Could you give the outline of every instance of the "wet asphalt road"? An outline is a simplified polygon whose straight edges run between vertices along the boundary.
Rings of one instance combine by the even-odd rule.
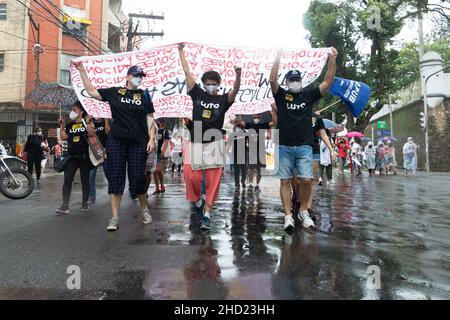
[[[286,237],[282,229],[282,210],[278,190],[279,182],[271,177],[263,178],[261,195],[236,193],[230,176],[226,174],[212,222],[210,236],[200,233],[195,223],[195,212],[184,198],[183,178],[167,175],[166,194],[150,197],[154,221],[149,227],[142,224],[137,203],[125,195],[122,207],[119,232],[107,233],[105,229],[110,213],[105,181],[99,170],[97,202],[87,214],[80,211],[81,185],[75,184],[71,204],[72,213],[64,216],[55,216],[54,211],[60,204],[61,175],[47,174],[31,196],[22,201],[11,201],[0,195],[0,299],[300,299],[450,299],[450,174],[421,175],[417,179],[400,176],[374,177],[338,177],[326,188],[318,188],[315,207],[320,214],[316,230],[305,230],[299,225],[292,237]],[[66,288],[67,267],[75,264],[81,269],[81,290],[70,290]],[[380,267],[381,289],[368,288],[369,266]]]

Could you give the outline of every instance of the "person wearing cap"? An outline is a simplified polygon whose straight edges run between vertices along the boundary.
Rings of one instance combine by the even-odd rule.
[[[408,170],[411,170],[414,177],[416,177],[417,163],[417,145],[413,142],[413,138],[412,137],[408,137],[406,142],[403,147],[403,153],[404,163],[405,175],[408,176]]]
[[[336,69],[336,62],[337,50],[332,48],[328,58],[328,69],[324,81],[317,87],[304,89],[302,85],[302,76],[300,70],[290,70],[286,75],[287,90],[281,87],[278,82],[280,59],[281,61],[282,49],[278,50],[270,75],[270,83],[276,105],[279,136],[278,157],[276,176],[281,180],[280,193],[285,214],[284,227],[285,231],[292,231],[295,227],[291,205],[292,199],[291,185],[294,168],[299,179],[299,186],[300,210],[298,217],[306,229],[315,225],[308,212],[308,200],[312,191],[313,167],[313,155],[312,146],[314,142],[314,134],[312,126],[313,106],[329,89],[333,85]]]
[[[224,134],[221,130],[224,124],[225,114],[233,104],[240,87],[242,68],[235,66],[236,78],[232,89],[227,93],[219,94],[218,90],[221,83],[221,78],[218,72],[211,70],[204,73],[201,78],[204,90],[197,84],[192,74],[184,52],[184,44],[179,44],[179,51],[180,61],[186,76],[188,92],[193,102],[192,125],[190,131],[191,141],[184,157],[190,160],[190,165],[185,165],[186,194],[187,200],[192,201],[202,214],[200,229],[209,230],[213,204],[218,198],[223,169],[225,165],[225,151]],[[205,176],[206,191],[206,204],[201,197],[201,191],[203,176]]]
[[[154,149],[154,120],[153,116],[154,108],[149,93],[139,88],[145,75],[141,67],[133,66],[128,69],[125,87],[113,87],[102,89],[96,89],[89,80],[86,70],[81,62],[75,62],[74,66],[79,71],[87,93],[93,98],[100,101],[108,102],[110,107],[113,121],[107,143],[106,171],[109,185],[108,190],[110,196],[112,212],[112,217],[107,226],[107,231],[116,231],[119,226],[119,211],[127,173],[129,182],[130,194],[138,197],[143,217],[143,223],[148,224],[152,222],[146,198],[146,182],[145,173],[147,154]]]

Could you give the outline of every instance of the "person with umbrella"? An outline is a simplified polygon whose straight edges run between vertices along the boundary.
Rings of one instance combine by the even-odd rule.
[[[154,109],[150,96],[147,91],[140,89],[143,80],[146,76],[141,67],[133,66],[128,69],[125,87],[113,87],[101,89],[96,89],[91,82],[84,67],[82,62],[74,62],[74,66],[79,72],[87,93],[93,98],[100,101],[108,102],[111,109],[113,121],[107,143],[106,171],[109,185],[108,192],[110,196],[112,215],[107,227],[107,231],[116,231],[119,227],[119,211],[128,169],[129,193],[138,197],[144,224],[150,224],[152,220],[146,198],[146,183],[145,172],[147,155],[154,147],[154,130],[152,130],[154,123],[153,113]]]
[[[338,166],[339,166],[338,169],[340,175],[343,175],[344,173],[344,169],[346,161],[348,154],[349,147],[346,140],[342,138],[338,139],[337,150],[338,148],[338,159],[339,157]]]
[[[360,137],[356,135],[353,139],[352,150],[352,157],[354,165],[354,167],[356,171],[356,176],[361,176],[362,174],[362,142]]]
[[[333,47],[328,59],[328,69],[324,80],[317,88],[309,89],[302,89],[302,75],[299,70],[290,70],[286,75],[287,90],[281,87],[278,81],[282,51],[278,50],[270,75],[270,85],[276,104],[279,134],[279,144],[278,148],[279,156],[276,176],[281,180],[280,187],[280,193],[285,213],[284,229],[288,231],[293,230],[295,226],[291,204],[292,198],[291,186],[294,168],[300,180],[300,192],[299,196],[301,205],[298,217],[306,228],[313,227],[314,223],[308,212],[308,201],[312,192],[313,168],[313,155],[312,146],[314,142],[314,133],[311,125],[313,113],[312,109],[315,102],[322,98],[334,83],[337,52]]]

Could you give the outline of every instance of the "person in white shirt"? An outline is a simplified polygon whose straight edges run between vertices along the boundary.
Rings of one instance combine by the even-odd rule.
[[[358,136],[354,138],[354,142],[352,145],[352,155],[354,166],[354,173],[355,171],[357,176],[361,176],[362,172],[362,151],[361,140]]]

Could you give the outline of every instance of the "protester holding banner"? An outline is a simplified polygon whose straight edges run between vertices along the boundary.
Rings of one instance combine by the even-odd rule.
[[[189,172],[185,172],[186,184],[186,195],[188,200],[195,203],[198,209],[204,206],[201,197],[201,189],[203,174],[205,174],[206,188],[206,203],[203,208],[204,213],[200,227],[205,230],[210,230],[210,222],[213,204],[218,197],[223,168],[225,164],[225,156],[224,151],[225,147],[221,130],[224,123],[225,114],[234,102],[240,87],[242,69],[235,66],[236,79],[232,90],[225,94],[219,95],[218,88],[221,83],[221,77],[216,71],[208,71],[204,73],[201,79],[203,84],[204,90],[196,83],[192,74],[183,49],[185,45],[179,44],[179,54],[182,67],[186,76],[188,92],[193,102],[192,120],[194,121],[193,128],[190,132],[191,140],[189,151],[190,166],[185,166]]]
[[[276,102],[280,145],[278,146],[279,158],[276,176],[281,179],[280,193],[285,213],[284,230],[291,230],[295,228],[291,205],[291,181],[293,177],[293,170],[296,169],[300,184],[299,197],[301,205],[298,217],[303,223],[304,228],[312,227],[314,223],[307,210],[311,191],[311,185],[313,177],[313,161],[312,146],[314,142],[313,131],[311,126],[313,104],[326,93],[333,84],[336,70],[336,61],[337,51],[333,47],[328,58],[328,69],[324,80],[317,88],[309,89],[303,89],[301,72],[297,70],[290,70],[286,75],[287,91],[278,84],[279,68],[282,52],[278,51],[271,71],[270,80],[272,92]]]
[[[118,230],[119,224],[118,219],[121,200],[124,190],[127,171],[131,195],[138,196],[144,224],[149,224],[152,220],[147,204],[145,171],[147,155],[154,147],[153,127],[154,123],[153,113],[154,109],[150,96],[147,91],[139,89],[143,79],[146,75],[140,67],[134,65],[128,69],[125,87],[113,87],[97,90],[90,81],[82,62],[74,62],[74,66],[80,73],[86,91],[92,98],[109,103],[113,120],[107,144],[107,151],[106,168],[109,185],[108,192],[111,198],[112,217],[107,227],[108,232]]]
[[[65,165],[64,170],[64,182],[62,190],[63,202],[61,207],[56,210],[56,214],[65,214],[70,213],[70,207],[69,205],[74,177],[79,168],[80,174],[82,190],[82,198],[81,211],[85,212],[89,210],[88,200],[89,194],[89,173],[92,168],[92,164],[89,157],[88,135],[91,136],[95,135],[95,129],[92,124],[88,124],[87,129],[82,120],[86,118],[87,114],[80,102],[75,102],[69,115],[71,122],[66,125],[64,119],[59,120],[61,131],[61,139],[68,142],[68,154],[70,158]]]

